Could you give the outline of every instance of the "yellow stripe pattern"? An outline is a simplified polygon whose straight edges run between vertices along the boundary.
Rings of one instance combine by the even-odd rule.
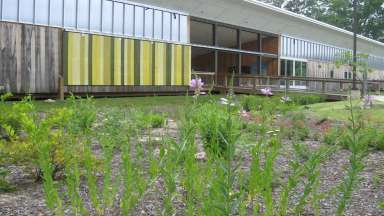
[[[86,85],[99,86],[117,86],[121,85],[130,86],[134,85],[149,86],[153,85],[160,86],[168,85],[179,86],[185,86],[189,84],[191,77],[191,47],[189,46],[139,40],[119,38],[115,38],[107,36],[93,35],[68,32],[66,44],[67,56],[65,56],[66,71],[65,72],[67,82],[66,85],[75,85],[82,86]]]

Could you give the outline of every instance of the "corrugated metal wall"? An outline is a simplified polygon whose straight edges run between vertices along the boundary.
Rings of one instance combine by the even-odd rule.
[[[190,46],[140,40],[128,39],[106,36],[93,35],[70,32],[65,32],[64,37],[64,69],[66,81],[65,85],[85,86],[83,85],[102,86],[148,86],[152,85],[163,86],[179,86],[188,85],[191,77],[191,50]]]

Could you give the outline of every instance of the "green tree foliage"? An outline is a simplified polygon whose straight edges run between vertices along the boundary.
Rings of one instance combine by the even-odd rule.
[[[262,0],[262,1],[287,10],[310,17],[347,30],[352,31],[353,27],[353,0]],[[358,29],[358,33],[370,38],[384,42],[384,0],[358,0],[358,14],[359,20]]]

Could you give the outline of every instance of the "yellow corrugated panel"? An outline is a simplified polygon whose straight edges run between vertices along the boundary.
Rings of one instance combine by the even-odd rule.
[[[70,33],[68,35],[68,85],[79,85],[80,83],[80,68],[79,70],[80,62],[80,51],[79,53],[80,45],[80,38],[78,34]]]
[[[103,85],[104,81],[103,71],[104,65],[103,67],[104,62],[102,57],[104,45],[103,47],[103,38],[102,36],[98,36],[94,35],[92,39],[92,84],[95,85]]]
[[[112,85],[112,81],[111,79],[112,73],[111,69],[112,59],[111,52],[112,38],[110,37],[103,37],[103,48],[102,59],[100,60],[104,61],[103,68],[103,74],[104,80],[103,85]]]
[[[148,41],[142,41],[141,44],[141,55],[140,62],[141,66],[140,77],[140,84],[143,85],[152,85],[152,43]]]
[[[174,58],[173,65],[174,69],[173,74],[173,80],[172,85],[182,85],[182,46],[180,45],[174,45]]]
[[[134,40],[128,39],[125,40],[124,49],[124,85],[134,85],[134,57],[135,59],[134,52]]]
[[[162,43],[156,43],[155,48],[155,85],[165,85],[166,79],[165,80],[166,72],[165,74],[166,68],[166,44]]]
[[[88,44],[89,36],[84,34],[83,34],[81,35],[80,54],[80,85],[89,85],[89,77],[88,70],[89,72],[88,65],[89,67],[88,60],[88,50],[89,42]]]
[[[114,85],[121,85],[121,68],[122,64],[121,59],[121,43],[122,39],[120,38],[115,38],[114,41]]]
[[[184,70],[184,85],[189,85],[189,83],[191,79],[191,47],[189,46],[184,46],[184,66],[183,64]]]
[[[68,58],[67,67],[68,85],[88,85],[88,35],[81,34],[77,33],[68,33],[68,53],[67,60]]]

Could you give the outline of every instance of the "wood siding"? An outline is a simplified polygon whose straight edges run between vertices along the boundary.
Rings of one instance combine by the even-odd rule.
[[[61,69],[62,45],[62,29],[38,26],[0,22],[0,85],[7,91],[17,94],[54,93],[58,91],[58,80]]]

